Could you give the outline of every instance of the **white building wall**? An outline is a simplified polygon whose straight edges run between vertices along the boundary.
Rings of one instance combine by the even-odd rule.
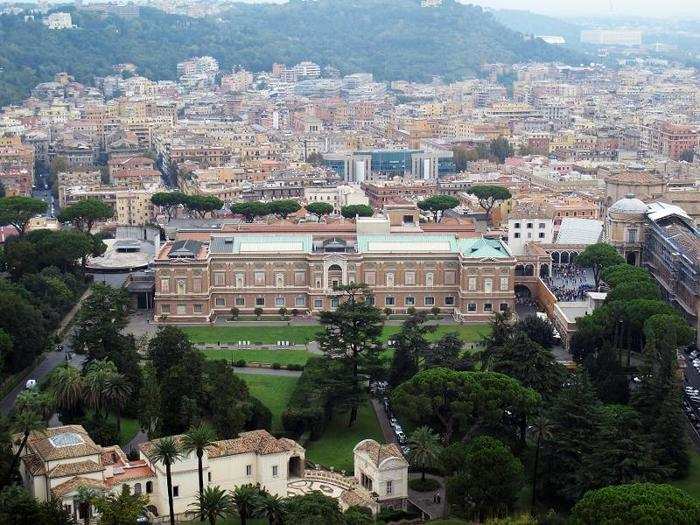
[[[523,255],[525,251],[525,245],[528,243],[551,244],[554,240],[554,225],[552,219],[536,218],[509,218],[508,223],[508,245],[514,255]]]

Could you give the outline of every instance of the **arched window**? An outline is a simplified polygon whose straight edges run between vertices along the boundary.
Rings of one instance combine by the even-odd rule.
[[[151,494],[153,491],[153,485],[152,481],[147,481],[146,484],[146,492],[147,494]]]
[[[134,494],[136,495],[140,495],[142,492],[142,487],[141,483],[136,483],[134,486]]]

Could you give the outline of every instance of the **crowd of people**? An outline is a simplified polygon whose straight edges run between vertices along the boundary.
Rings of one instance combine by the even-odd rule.
[[[543,279],[558,301],[579,301],[584,299],[588,291],[594,289],[594,285],[587,269],[578,266],[574,264],[554,264],[552,267],[552,275]]]

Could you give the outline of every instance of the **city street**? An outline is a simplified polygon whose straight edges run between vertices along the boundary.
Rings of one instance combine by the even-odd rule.
[[[58,204],[49,185],[49,173],[41,173],[36,176],[36,187],[32,192],[32,196],[42,200],[47,203],[47,209],[44,216],[48,218],[55,218],[58,212]]]

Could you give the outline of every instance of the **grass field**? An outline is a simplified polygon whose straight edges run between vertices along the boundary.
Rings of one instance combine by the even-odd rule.
[[[236,374],[246,382],[252,395],[260,400],[263,404],[269,408],[272,414],[272,430],[277,431],[282,430],[281,418],[282,412],[286,409],[287,405],[298,379],[295,377],[288,377],[268,375],[250,374]]]
[[[308,325],[270,326],[261,321],[260,326],[207,326],[183,327],[183,331],[188,335],[193,343],[205,343],[214,344],[218,342],[236,344],[240,341],[250,341],[254,344],[274,344],[278,341],[289,341],[293,344],[304,344],[314,340],[319,329],[319,325]]]
[[[368,403],[359,408],[358,415],[358,420],[352,428],[347,427],[348,414],[341,414],[331,422],[319,441],[308,442],[306,449],[307,460],[327,466],[332,466],[339,470],[344,470],[352,473],[353,465],[353,449],[362,439],[372,438],[383,444],[384,439],[372,406]]]
[[[684,479],[671,482],[671,485],[686,491],[692,496],[700,501],[700,454],[694,450],[690,451],[691,462],[688,476]]]
[[[292,349],[286,350],[269,350],[265,349],[233,350],[205,349],[202,352],[208,360],[225,360],[231,362],[243,359],[247,362],[255,362],[271,364],[278,363],[282,365],[304,365],[313,354],[304,350],[296,350]]]
[[[451,325],[439,325],[436,331],[428,335],[428,339],[433,341],[439,339],[447,333],[456,332],[466,342],[474,342],[479,341],[490,333],[490,325],[485,324]],[[385,326],[382,336],[382,339],[386,341],[393,335],[399,332],[401,326]]]
[[[254,344],[274,344],[278,341],[289,341],[293,344],[304,344],[314,340],[320,329],[319,325],[266,326],[263,321],[259,326],[207,326],[183,327],[183,331],[189,336],[191,341],[196,344],[200,343],[215,344],[219,342],[237,344],[238,341],[250,341]],[[465,342],[479,341],[490,332],[489,324],[450,325],[439,325],[437,330],[428,336],[431,340],[435,340],[450,332],[457,332]],[[385,341],[400,330],[400,326],[395,325],[385,326],[381,339]]]

